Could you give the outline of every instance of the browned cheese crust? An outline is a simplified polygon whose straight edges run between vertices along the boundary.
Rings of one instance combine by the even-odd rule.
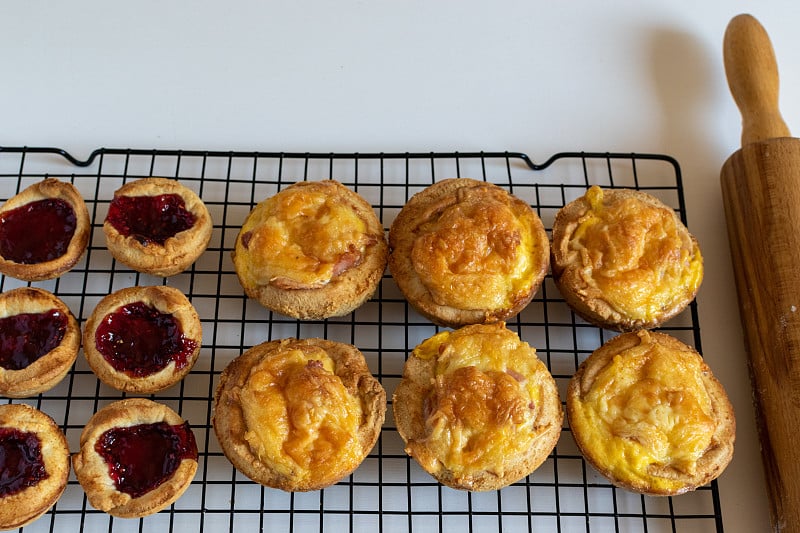
[[[237,237],[232,256],[239,280],[246,294],[270,310],[299,319],[321,319],[350,313],[369,300],[377,288],[385,270],[388,251],[383,226],[366,200],[337,181],[327,180],[314,182],[298,182],[258,204],[247,217]]]
[[[165,405],[143,398],[132,398],[114,402],[101,409],[90,418],[80,437],[80,450],[72,456],[73,469],[92,506],[117,517],[126,518],[138,518],[156,513],[175,502],[189,486],[194,478],[198,465],[197,460],[185,458],[171,477],[147,494],[134,498],[128,494],[117,490],[109,474],[109,468],[105,460],[95,449],[96,442],[106,431],[120,427],[127,427],[144,424],[154,424],[163,422],[173,426],[184,424],[184,420],[174,411]]]
[[[28,187],[7,201],[0,209],[0,213],[12,210],[33,202],[48,199],[58,199],[62,200],[71,206],[76,217],[76,225],[74,233],[65,253],[61,256],[52,260],[33,264],[24,264],[9,260],[0,256],[0,273],[19,279],[27,281],[38,281],[56,278],[73,267],[81,258],[88,244],[91,229],[88,211],[83,199],[78,191],[71,183],[63,182],[54,178],[47,178]]]
[[[321,339],[286,339],[266,342],[250,349],[230,363],[223,372],[214,399],[213,427],[223,451],[236,469],[257,483],[286,491],[307,491],[320,489],[340,481],[360,465],[376,443],[385,417],[386,393],[378,381],[372,376],[360,351],[353,346]]]
[[[190,372],[200,353],[202,341],[202,325],[194,306],[180,290],[166,286],[136,286],[122,289],[106,296],[98,303],[84,325],[83,338],[84,353],[91,368],[98,378],[106,384],[118,390],[142,394],[157,392],[177,383]],[[172,315],[180,325],[186,338],[194,341],[196,345],[185,366],[178,368],[174,361],[156,373],[139,377],[130,375],[111,366],[97,349],[96,332],[103,319],[126,304],[141,302],[163,313]]]
[[[588,462],[614,484],[632,491],[655,496],[681,494],[708,483],[720,475],[732,459],[735,437],[735,416],[724,388],[694,349],[669,335],[644,330],[622,334],[605,343],[581,364],[568,386],[566,405],[570,426],[577,445]]]
[[[421,314],[438,325],[454,328],[468,324],[498,322],[513,317],[526,307],[540,287],[549,267],[549,240],[539,217],[527,204],[495,184],[466,178],[457,178],[437,182],[414,195],[402,209],[392,224],[389,235],[389,269],[398,286],[412,306]]]
[[[114,197],[125,196],[132,197],[176,194],[182,198],[186,209],[196,218],[193,226],[169,238],[162,244],[149,241],[145,246],[134,236],[123,236],[106,220],[103,225],[107,248],[115,259],[139,272],[164,277],[171,276],[182,272],[192,265],[205,250],[211,237],[213,225],[208,209],[196,193],[176,180],[157,177],[149,177],[126,183],[114,193]]]
[[[67,441],[62,431],[50,417],[37,409],[24,404],[0,404],[0,427],[5,427],[35,434],[40,441],[41,452],[47,477],[35,485],[24,489],[17,493],[0,498],[0,529],[7,530],[22,527],[33,522],[53,506],[66,488],[70,469],[70,456]]]
[[[31,397],[52,388],[62,380],[69,371],[77,357],[81,341],[81,332],[76,319],[64,302],[48,291],[32,287],[22,287],[0,294],[0,319],[25,313],[45,313],[55,309],[67,318],[66,332],[58,346],[25,368],[17,370],[8,370],[0,367],[0,394],[8,397],[17,398]]]

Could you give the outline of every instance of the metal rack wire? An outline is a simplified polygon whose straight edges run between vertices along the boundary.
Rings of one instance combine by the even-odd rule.
[[[199,361],[182,383],[151,397],[172,407],[192,424],[200,450],[198,475],[183,497],[164,512],[139,520],[118,520],[91,507],[73,475],[57,506],[24,531],[229,531],[383,531],[387,532],[468,531],[605,531],[692,532],[723,531],[717,482],[686,495],[666,498],[644,497],[615,488],[583,462],[567,426],[552,456],[531,476],[500,491],[481,493],[455,491],[439,485],[406,456],[394,423],[390,404],[380,442],[351,477],[322,491],[290,494],[258,486],[235,471],[222,454],[210,424],[213,392],[222,369],[245,349],[266,340],[287,337],[321,337],[355,344],[365,355],[371,369],[391,395],[401,375],[406,356],[414,346],[438,330],[410,308],[387,273],[374,298],[349,316],[321,321],[297,321],[267,311],[243,295],[229,257],[238,229],[250,209],[259,201],[298,180],[337,179],[369,200],[386,229],[409,197],[434,181],[452,177],[470,177],[495,182],[534,206],[548,230],[558,209],[593,185],[645,189],[675,209],[686,222],[679,164],[671,157],[652,154],[560,153],[537,165],[524,154],[507,152],[334,154],[98,149],[83,161],[55,148],[0,147],[0,201],[47,176],[71,182],[83,193],[92,221],[92,237],[83,261],[57,280],[34,283],[61,296],[82,324],[103,296],[124,286],[166,284],[181,289],[197,308],[205,332]],[[141,274],[115,262],[106,249],[101,227],[114,191],[127,181],[153,175],[176,178],[204,198],[215,225],[208,249],[190,270],[165,280]],[[567,308],[549,276],[531,304],[507,325],[533,346],[554,375],[562,393],[578,364],[611,335],[576,318]],[[24,401],[51,415],[65,432],[72,451],[76,451],[82,426],[97,409],[125,395],[98,382],[81,355],[63,382],[45,394]],[[702,352],[695,304],[662,328]],[[5,291],[27,283],[0,276],[0,290]]]

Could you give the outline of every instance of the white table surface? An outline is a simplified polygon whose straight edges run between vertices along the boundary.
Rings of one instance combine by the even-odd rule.
[[[164,2],[150,0],[126,3],[37,1],[6,3],[0,9],[0,48],[3,57],[0,84],[0,145],[59,146],[83,157],[96,147],[320,151],[384,151],[515,150],[542,161],[555,152],[578,150],[664,153],[676,157],[683,171],[689,226],[703,246],[707,273],[698,299],[704,356],[727,390],[736,409],[738,426],[735,457],[718,482],[726,532],[767,531],[768,513],[719,185],[719,172],[725,159],[739,147],[740,119],[725,83],[721,50],[723,32],[732,15],[752,12],[768,30],[778,57],[782,89],[781,110],[790,127],[800,128],[800,3],[794,0],[752,2],[665,0],[648,2],[414,1]]]

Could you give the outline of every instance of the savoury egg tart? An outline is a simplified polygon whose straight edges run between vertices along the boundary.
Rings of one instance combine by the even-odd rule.
[[[613,483],[628,490],[651,495],[675,495],[690,491],[718,477],[732,459],[735,434],[735,421],[733,409],[723,388],[696,350],[666,334],[643,330],[621,334],[605,343],[580,365],[567,389],[567,414],[574,439],[586,460]]]
[[[115,259],[139,272],[164,277],[171,276],[182,272],[192,265],[206,249],[212,233],[212,223],[210,215],[204,203],[196,193],[176,180],[158,177],[149,177],[126,183],[115,192],[103,225],[107,248]]]
[[[376,443],[385,417],[386,393],[378,381],[372,376],[360,351],[351,345],[320,339],[285,339],[266,342],[249,349],[229,364],[223,372],[214,398],[213,426],[222,450],[235,468],[257,483],[286,491],[307,491],[320,489],[335,483],[351,473],[361,464]]]
[[[37,281],[55,278],[74,267],[81,258],[87,247],[91,228],[88,212],[83,199],[74,185],[54,178],[47,178],[31,185],[7,201],[0,209],[0,273],[26,281]]]
[[[273,311],[298,319],[321,319],[350,313],[372,296],[384,274],[387,258],[387,246],[382,225],[369,204],[359,195],[335,180],[298,182],[259,203],[248,215],[236,239],[233,260],[239,280],[247,295]]]
[[[547,272],[549,260],[549,240],[540,219],[530,206],[496,185],[467,178],[456,178],[435,183],[416,194],[406,203],[393,222],[389,234],[389,269],[398,286],[411,305],[421,314],[436,324],[453,328],[469,324],[503,321],[517,314],[531,301]]]
[[[524,342],[502,322],[466,326],[454,331],[443,331],[424,341],[413,350],[406,363],[402,378],[393,395],[393,412],[398,431],[406,445],[405,450],[425,470],[443,484],[456,489],[475,491],[496,490],[519,480],[533,472],[547,457],[555,446],[561,433],[563,414],[555,381],[533,347]]]
[[[104,297],[96,306],[84,325],[83,339],[84,353],[91,368],[101,381],[118,390],[137,393],[150,393],[159,391],[177,383],[189,372],[198,358],[202,343],[202,326],[197,312],[186,296],[178,289],[166,286],[136,286],[121,289]]]
[[[81,341],[81,334],[77,321],[65,303],[48,291],[33,287],[21,287],[0,294],[0,394],[14,398],[30,397],[50,389],[62,380],[69,371],[77,357]]]
[[[703,260],[697,241],[689,232],[674,211],[652,195],[640,191],[625,189],[603,189],[593,185],[585,195],[567,204],[556,214],[552,234],[552,269],[555,282],[567,303],[580,317],[597,326],[622,331],[654,328],[681,312],[695,298],[703,278]]]
[[[175,502],[186,490],[194,478],[198,465],[198,452],[195,436],[189,424],[167,406],[145,398],[132,398],[114,402],[101,409],[91,417],[81,433],[79,450],[72,458],[74,472],[92,507],[121,518],[139,518],[156,513]]]

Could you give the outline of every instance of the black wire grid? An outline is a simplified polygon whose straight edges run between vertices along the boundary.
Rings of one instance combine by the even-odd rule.
[[[566,424],[557,447],[545,463],[526,479],[496,492],[470,493],[442,487],[405,454],[392,416],[391,395],[400,378],[407,354],[419,343],[439,330],[409,307],[387,272],[373,299],[348,316],[320,321],[298,321],[270,312],[245,297],[234,272],[230,254],[241,223],[255,204],[297,180],[337,179],[369,200],[386,229],[409,197],[435,181],[452,177],[469,177],[495,182],[534,206],[549,232],[556,211],[592,184],[643,189],[671,205],[686,222],[679,164],[668,156],[648,154],[561,153],[538,165],[521,153],[391,153],[369,154],[273,153],[98,149],[83,161],[55,148],[0,148],[0,201],[47,176],[72,182],[84,196],[93,225],[88,251],[76,267],[56,280],[34,283],[59,295],[83,324],[99,299],[125,286],[166,284],[181,289],[195,305],[203,324],[203,346],[197,365],[181,383],[150,397],[175,409],[192,425],[199,446],[199,468],[193,484],[172,507],[144,519],[116,519],[91,507],[73,475],[56,506],[24,531],[242,531],[514,532],[518,531],[603,532],[607,531],[688,532],[723,531],[717,482],[679,497],[647,497],[617,489],[583,462]],[[261,487],[235,471],[222,453],[211,426],[212,398],[221,370],[234,358],[256,343],[286,337],[321,337],[354,344],[365,354],[371,369],[386,388],[390,402],[381,438],[364,463],[350,477],[322,491],[291,494]],[[199,194],[208,206],[215,227],[207,250],[188,271],[165,280],[138,273],[114,261],[107,250],[101,227],[114,191],[127,181],[153,175],[175,178]],[[562,395],[578,364],[612,335],[573,316],[549,276],[530,305],[507,325],[533,346],[554,375]],[[81,353],[73,369],[55,389],[25,401],[52,416],[65,432],[72,452],[78,449],[79,435],[90,416],[103,406],[126,395],[99,383]],[[692,306],[661,329],[701,350],[696,305]],[[0,276],[0,290],[5,291],[27,283]]]

